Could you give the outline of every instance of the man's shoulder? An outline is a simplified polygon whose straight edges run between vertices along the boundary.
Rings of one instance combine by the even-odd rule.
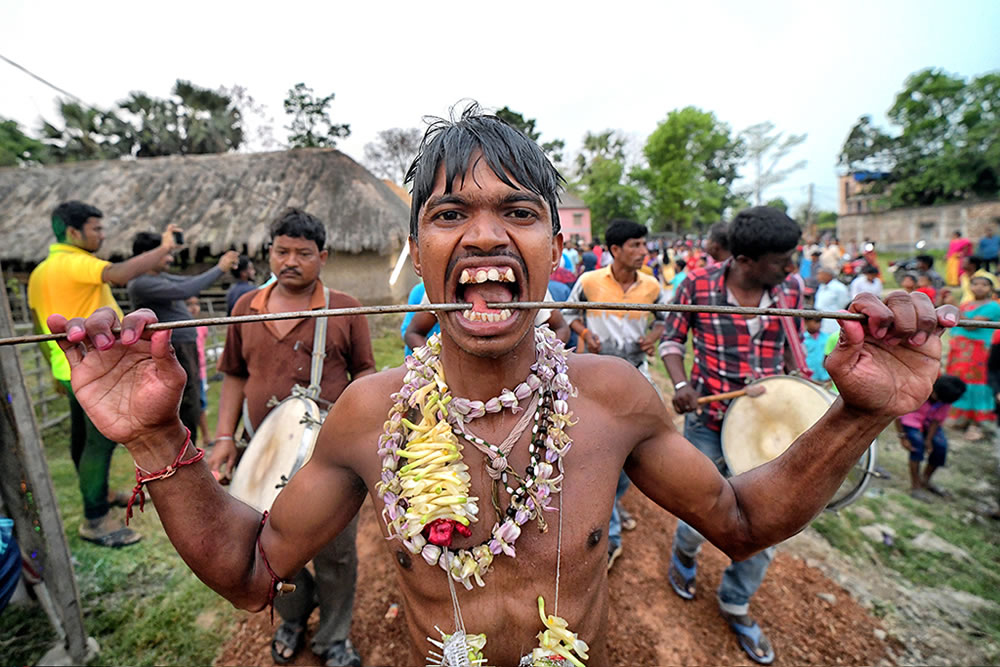
[[[363,305],[357,298],[347,293],[331,288],[327,288],[330,295],[330,308],[360,307]]]

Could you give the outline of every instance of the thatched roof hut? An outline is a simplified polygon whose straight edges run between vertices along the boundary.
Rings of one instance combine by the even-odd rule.
[[[387,275],[408,233],[408,208],[393,190],[345,155],[333,149],[300,149],[268,153],[179,156],[120,161],[92,161],[41,168],[0,168],[0,263],[27,269],[44,258],[53,239],[49,221],[52,210],[62,201],[78,199],[97,206],[105,213],[106,240],[98,255],[112,259],[130,256],[133,236],[140,230],[162,231],[170,222],[185,229],[185,241],[196,257],[215,256],[233,247],[258,257],[269,240],[268,225],[287,206],[301,207],[326,222],[332,268],[345,257],[377,256],[381,259],[368,268]],[[357,296],[370,301],[389,301],[387,279],[380,276],[378,283],[387,287]],[[352,285],[370,285],[373,276],[350,275]],[[335,273],[360,269],[354,260]]]

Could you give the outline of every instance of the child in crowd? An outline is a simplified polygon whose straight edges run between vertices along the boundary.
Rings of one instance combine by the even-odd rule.
[[[946,373],[957,377],[966,383],[967,390],[951,409],[951,417],[956,420],[956,428],[966,428],[965,439],[973,442],[984,437],[980,426],[991,425],[995,416],[995,403],[994,396],[987,383],[987,367],[991,341],[993,334],[992,329],[955,327],[951,331],[949,354]],[[993,282],[985,276],[976,275],[969,278],[969,289],[973,299],[960,305],[960,318],[989,321],[1000,321],[1000,306],[993,298]]]
[[[912,274],[908,273],[901,276],[899,284],[900,288],[907,293],[911,293],[914,292],[917,286],[917,278]]]
[[[923,293],[927,295],[933,303],[937,304],[937,293],[932,283],[931,278],[927,275],[918,275],[916,279],[916,289],[915,291]]]
[[[817,382],[826,383],[831,379],[824,366],[826,355],[827,342],[831,334],[821,331],[821,318],[815,317],[805,318],[805,331],[803,335],[803,341],[806,353],[806,362],[812,374],[812,379]]]
[[[896,425],[901,445],[910,452],[909,463],[911,486],[911,496],[925,501],[930,500],[926,491],[943,497],[948,494],[931,483],[931,477],[938,468],[945,465],[948,443],[941,423],[947,418],[951,404],[959,400],[965,392],[966,384],[959,378],[949,375],[941,375],[934,384],[931,396],[919,409],[897,419]],[[920,465],[924,458],[927,443],[930,443],[931,450],[921,475]]]
[[[200,400],[201,412],[199,418],[198,427],[202,435],[202,441],[208,445],[213,444],[208,431],[207,418],[207,375],[205,345],[209,329],[205,326],[198,326],[196,330],[196,342],[198,353],[200,380]],[[185,303],[193,319],[199,317],[201,310],[199,297],[194,296],[188,298]]]

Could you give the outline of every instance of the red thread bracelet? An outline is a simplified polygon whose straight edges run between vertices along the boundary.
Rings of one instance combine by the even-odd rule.
[[[185,441],[173,463],[161,470],[151,474],[136,464],[136,477],[137,483],[126,506],[126,526],[132,516],[132,506],[138,496],[139,502],[139,511],[144,512],[145,493],[142,487],[147,483],[167,478],[176,473],[179,468],[198,462],[204,457],[205,451],[196,447],[196,456],[186,460],[182,459],[191,442],[191,431],[185,427],[186,435]]]
[[[296,586],[286,582],[275,573],[271,567],[264,551],[261,539],[263,529],[269,515],[269,511],[264,511],[258,530],[257,537],[257,546],[261,556],[262,561],[271,578],[268,595],[268,604],[270,612],[270,619],[273,624],[274,606],[274,598],[279,594],[287,592],[289,593],[295,590]]]

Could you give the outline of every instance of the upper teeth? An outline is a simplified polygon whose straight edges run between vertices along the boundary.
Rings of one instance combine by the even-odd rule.
[[[513,270],[509,267],[505,270],[495,268],[471,270],[467,269],[463,270],[460,276],[459,284],[482,283],[489,281],[498,282],[515,282],[515,276]]]

